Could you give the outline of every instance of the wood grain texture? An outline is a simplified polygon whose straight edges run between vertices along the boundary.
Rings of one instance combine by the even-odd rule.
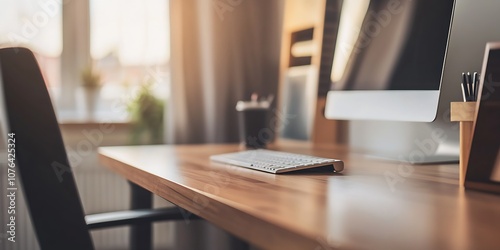
[[[473,134],[473,121],[461,121],[460,124],[459,141],[460,139],[459,148],[460,146],[459,167],[459,185],[463,187],[465,183],[465,179],[467,171],[467,167],[469,159],[470,150]]]
[[[237,145],[204,145],[105,147],[99,149],[101,163],[135,183],[263,249],[405,249],[493,249],[500,246],[500,197],[461,189],[457,184],[458,176],[458,165],[425,165],[413,166],[395,162],[386,162],[369,159],[338,146],[279,141],[270,149],[341,159],[345,161],[346,168],[342,174],[320,173],[275,175],[246,169],[213,163],[209,160],[209,155],[243,150]]]
[[[475,117],[476,107],[477,103],[475,102],[451,102],[450,117],[451,121],[473,121]]]
[[[459,173],[459,184],[462,188],[465,183],[465,179],[471,144],[473,132],[473,122],[475,117],[477,102],[451,102],[450,120],[460,122],[460,131],[459,136],[460,140]]]

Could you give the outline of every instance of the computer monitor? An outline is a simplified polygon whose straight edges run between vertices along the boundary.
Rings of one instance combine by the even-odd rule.
[[[331,71],[332,87],[328,93],[325,114],[326,118],[349,120],[349,138],[352,147],[359,148],[371,155],[415,163],[458,161],[458,142],[458,125],[449,121],[450,101],[462,101],[460,86],[460,72],[480,71],[483,54],[486,42],[500,40],[500,32],[496,32],[500,17],[497,12],[500,7],[500,1],[482,0],[417,0],[360,0],[353,4],[354,1],[342,1],[335,50],[332,56],[333,64]]]
[[[331,72],[332,90],[328,94],[328,104],[325,114],[327,118],[338,119],[364,119],[425,122],[431,122],[436,118],[441,79],[452,15],[454,0],[420,0],[416,1],[404,0],[361,0],[359,1],[343,1],[340,13],[340,18]]]

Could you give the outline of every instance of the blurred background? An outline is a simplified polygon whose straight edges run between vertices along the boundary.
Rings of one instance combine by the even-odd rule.
[[[238,143],[238,127],[235,107],[237,100],[249,100],[252,92],[262,96],[275,96],[272,111],[278,121],[273,131],[276,137],[313,141],[317,143],[341,143],[346,141],[345,122],[326,120],[323,115],[323,109],[330,84],[330,74],[319,75],[320,69],[328,71],[332,64],[329,53],[333,48],[333,34],[331,22],[338,22],[338,0],[76,0],[0,0],[0,47],[25,46],[35,53],[53,103],[86,214],[129,209],[129,186],[124,179],[99,165],[96,149],[101,146],[151,144],[216,143]],[[187,220],[182,222],[155,223],[154,232],[155,249],[228,249],[228,234],[208,223]],[[7,241],[4,234],[0,231],[0,249],[39,249],[24,202],[22,198],[18,201],[17,234],[19,241],[13,244]],[[129,228],[91,231],[96,249],[127,249]],[[5,198],[7,172],[2,162],[0,176],[0,192]],[[155,196],[154,207],[172,206],[164,200]],[[1,213],[0,224],[6,222],[6,214]],[[6,206],[6,199],[0,199],[0,207]]]

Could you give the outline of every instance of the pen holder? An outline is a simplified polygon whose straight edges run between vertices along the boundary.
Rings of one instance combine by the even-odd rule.
[[[470,147],[472,139],[473,131],[473,122],[475,118],[476,106],[476,102],[451,102],[451,109],[450,120],[456,122],[460,122],[460,130],[459,134],[460,144],[459,169],[459,185],[463,187],[464,185],[467,169]]]

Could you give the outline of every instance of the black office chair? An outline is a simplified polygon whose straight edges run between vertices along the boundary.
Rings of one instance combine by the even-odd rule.
[[[5,48],[0,50],[0,82],[5,115],[2,119],[9,133],[15,133],[15,155],[17,162],[15,170],[19,172],[28,208],[41,249],[62,249],[85,250],[94,249],[92,241],[88,230],[109,227],[127,225],[135,225],[137,230],[131,232],[131,249],[146,249],[151,248],[151,238],[150,231],[152,222],[162,220],[183,220],[183,212],[178,208],[174,207],[154,210],[150,209],[140,209],[85,216],[64,146],[59,128],[46,86],[34,56],[30,50],[23,48]],[[146,202],[151,202],[150,194],[146,190],[138,191],[137,187],[133,187],[136,195],[142,195]],[[141,228],[146,231],[146,242],[143,234],[141,239],[134,238],[134,233],[141,234]],[[193,216],[189,219],[196,219],[199,217]]]

